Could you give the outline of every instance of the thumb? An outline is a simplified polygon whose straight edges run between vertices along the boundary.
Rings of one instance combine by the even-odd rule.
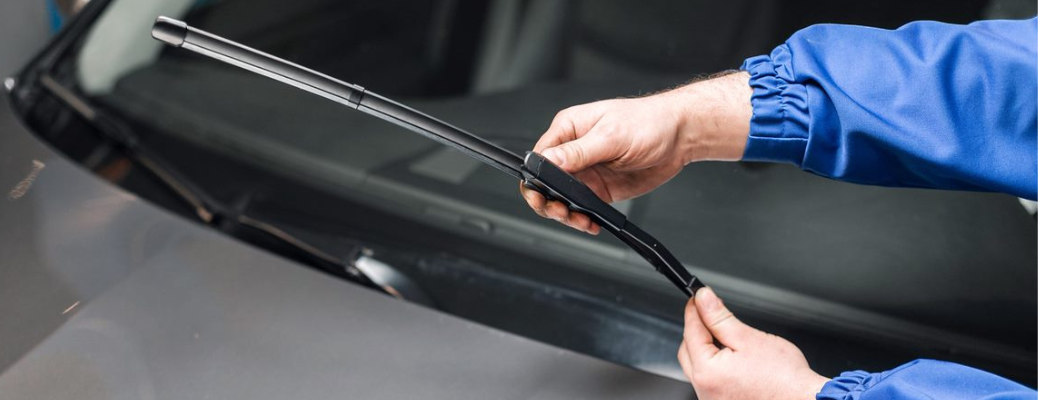
[[[752,336],[756,335],[759,331],[747,325],[736,318],[716,295],[710,287],[699,290],[696,294],[695,299],[696,308],[703,323],[718,342],[734,350],[739,350],[741,344],[746,343]]]
[[[545,150],[542,155],[569,173],[574,173],[585,169],[593,165],[614,160],[623,154],[622,145],[619,141],[608,139],[602,135],[596,135],[593,131],[577,139]]]

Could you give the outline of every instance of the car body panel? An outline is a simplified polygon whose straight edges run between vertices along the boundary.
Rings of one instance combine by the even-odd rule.
[[[54,153],[13,120],[5,98],[0,105],[0,163],[0,184],[9,191],[0,210],[0,239],[4,268],[0,269],[0,310],[6,321],[0,327],[1,392],[5,398],[298,398],[350,397],[355,398],[566,398],[693,397],[691,387],[686,383],[619,366],[506,333],[399,300],[320,273],[182,219],[104,181]]]

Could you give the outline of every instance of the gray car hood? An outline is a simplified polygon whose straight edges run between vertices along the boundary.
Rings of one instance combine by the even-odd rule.
[[[0,339],[0,392],[3,398],[150,399],[176,398],[313,399],[341,398],[518,399],[693,398],[691,387],[686,383],[619,366],[509,334],[402,301],[326,276],[175,216],[101,180],[52,152],[13,120],[6,98],[0,101],[0,189],[4,190],[0,215]]]

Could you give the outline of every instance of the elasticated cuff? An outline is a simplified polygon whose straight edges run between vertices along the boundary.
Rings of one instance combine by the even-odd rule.
[[[873,374],[861,370],[845,372],[825,384],[822,389],[816,396],[816,400],[857,400],[863,392],[871,386],[873,382]]]
[[[791,65],[791,54],[787,45],[780,45],[771,54],[748,58],[739,69],[749,71],[750,77],[749,83],[753,90],[751,100],[753,114],[750,125],[750,133],[743,159],[747,161],[763,161],[792,163],[798,166],[802,165],[809,132],[809,111],[807,105],[807,90],[805,86],[795,82]]]

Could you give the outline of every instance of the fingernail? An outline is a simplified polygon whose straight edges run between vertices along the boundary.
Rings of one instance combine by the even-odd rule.
[[[543,155],[544,157],[548,159],[554,163],[558,166],[562,166],[565,162],[565,157],[563,152],[555,148],[551,148],[546,150]]]
[[[701,308],[705,311],[712,311],[718,308],[718,299],[716,295],[713,290],[708,287],[699,290],[696,294],[695,298],[695,302],[697,306]]]

